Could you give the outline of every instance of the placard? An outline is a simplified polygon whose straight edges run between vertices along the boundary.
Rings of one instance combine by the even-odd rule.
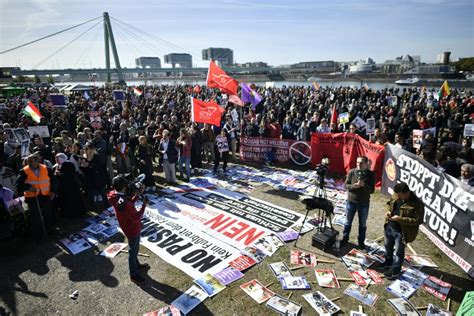
[[[368,120],[367,118],[366,133],[367,134],[373,134],[375,130],[375,118],[369,118]]]
[[[474,124],[465,124],[464,129],[464,136],[469,137],[473,137],[474,135]]]
[[[50,137],[50,133],[48,127],[46,126],[28,126],[28,132],[30,136],[30,138],[33,138],[35,134],[40,136],[42,138],[48,138]]]

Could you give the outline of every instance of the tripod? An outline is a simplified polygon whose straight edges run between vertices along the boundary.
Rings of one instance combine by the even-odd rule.
[[[318,174],[318,184],[313,194],[312,200],[317,199],[326,199],[326,191],[324,187],[324,178],[325,178],[324,174]],[[332,221],[331,214],[326,214],[327,212],[318,207],[318,217],[323,220],[321,222],[317,227],[319,232],[323,232],[326,227],[326,222],[329,217],[329,222],[332,230]],[[294,247],[296,247],[298,241],[305,223],[308,216],[309,212],[316,208],[311,208],[310,203],[310,199],[305,199],[306,203],[306,213],[302,224],[298,233],[297,239],[295,240]]]

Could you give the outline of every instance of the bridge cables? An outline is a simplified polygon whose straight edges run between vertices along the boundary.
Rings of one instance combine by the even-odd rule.
[[[5,53],[10,52],[15,50],[29,45],[40,41],[59,34],[70,30],[99,19],[102,21],[102,16],[95,18],[67,28],[62,30],[43,37],[17,46],[0,52],[0,55]]]

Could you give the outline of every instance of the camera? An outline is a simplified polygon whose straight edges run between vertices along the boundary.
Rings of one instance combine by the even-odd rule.
[[[127,181],[127,195],[131,197],[136,195],[138,194],[142,194],[145,188],[144,181],[145,178],[145,174],[140,174],[139,176],[135,177],[131,174],[125,174],[124,177]]]
[[[319,163],[315,168],[315,172],[316,170],[318,180],[320,184],[324,184],[324,179],[327,173],[329,166],[330,161],[329,158],[325,157],[326,158],[322,158],[320,165]]]

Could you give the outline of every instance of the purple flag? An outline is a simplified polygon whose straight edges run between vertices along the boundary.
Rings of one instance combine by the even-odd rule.
[[[241,99],[243,102],[247,102],[252,104],[252,108],[255,109],[255,108],[262,100],[263,99],[261,95],[259,95],[256,91],[252,90],[249,86],[242,82],[241,85]]]

